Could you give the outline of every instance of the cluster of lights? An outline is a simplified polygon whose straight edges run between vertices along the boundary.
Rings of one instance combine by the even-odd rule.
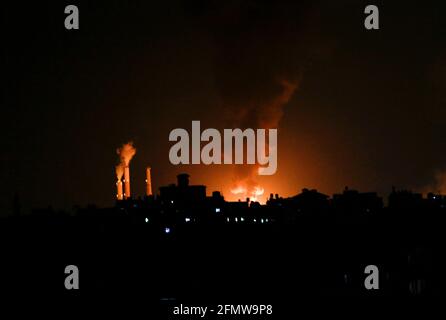
[[[234,220],[236,223],[240,222],[244,222],[245,220],[245,218],[243,217],[235,217]],[[263,224],[264,223],[269,223],[270,221],[270,219],[268,218],[262,218],[258,220],[260,221],[259,222]],[[227,222],[230,222],[231,220],[228,216],[226,219]],[[255,217],[253,220],[254,223],[257,223],[257,219]]]
[[[259,219],[254,218],[252,221],[255,223],[259,222],[260,223],[262,224],[270,222],[270,219],[266,218],[262,218],[258,220]],[[245,222],[245,218],[243,217],[235,217],[234,220],[236,223],[241,222]],[[171,228],[169,227],[165,227],[164,229],[164,233],[168,234],[171,232]],[[191,222],[193,220],[189,217],[185,217],[184,220],[187,223]],[[151,220],[147,217],[144,219],[145,223],[149,223],[150,221]],[[230,217],[226,217],[226,222],[230,223],[231,219]]]

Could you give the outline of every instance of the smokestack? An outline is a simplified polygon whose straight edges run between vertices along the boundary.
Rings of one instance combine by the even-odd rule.
[[[120,158],[120,163],[116,167],[117,185],[118,190],[117,197],[119,200],[126,199],[130,198],[131,195],[130,190],[130,181],[129,164],[132,158],[135,154],[136,150],[133,146],[133,142],[129,142],[124,144],[119,148],[116,151]],[[122,182],[124,182],[124,193],[122,193]],[[125,179],[122,181],[123,174]]]
[[[130,179],[129,166],[125,166],[124,171],[124,195],[126,199],[130,198],[131,195],[130,190]]]
[[[117,191],[117,200],[123,200],[123,188],[121,179],[118,179],[117,183],[116,181]]]
[[[152,196],[152,192],[151,175],[151,169],[152,168],[148,167],[146,169],[146,196]]]

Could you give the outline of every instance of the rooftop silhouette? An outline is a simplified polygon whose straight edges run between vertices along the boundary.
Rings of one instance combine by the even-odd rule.
[[[74,215],[50,209],[35,209],[31,215],[17,215],[3,219],[1,232],[16,245],[12,253],[22,252],[10,274],[21,278],[11,277],[11,286],[24,286],[30,281],[23,269],[36,258],[46,262],[39,270],[44,276],[41,285],[51,291],[61,290],[58,277],[54,275],[54,265],[79,264],[85,269],[99,272],[100,278],[91,277],[83,280],[84,291],[109,293],[125,291],[136,292],[140,287],[149,288],[144,292],[154,299],[175,298],[218,299],[230,297],[286,297],[286,291],[281,284],[286,283],[300,288],[300,294],[321,296],[344,295],[362,296],[379,295],[385,296],[436,295],[443,291],[436,279],[442,275],[436,262],[443,254],[443,228],[446,212],[446,196],[430,193],[426,197],[410,191],[392,189],[385,207],[383,199],[373,192],[361,192],[346,187],[343,192],[330,197],[315,190],[305,189],[295,196],[287,197],[271,194],[266,203],[262,204],[250,200],[228,201],[217,190],[207,197],[205,185],[190,185],[188,174],[179,174],[176,184],[160,187],[159,194],[116,201],[113,207],[101,208],[91,205],[83,208],[77,207]],[[381,273],[380,290],[373,293],[364,289],[364,268],[370,264],[377,265]],[[110,282],[99,280],[109,278],[114,280]]]

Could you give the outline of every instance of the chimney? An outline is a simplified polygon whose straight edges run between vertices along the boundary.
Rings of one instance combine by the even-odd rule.
[[[123,188],[121,179],[118,179],[117,183],[116,181],[117,191],[117,200],[123,200]]]
[[[152,196],[152,192],[151,175],[151,169],[152,168],[148,167],[146,169],[146,196]]]
[[[124,171],[124,195],[126,199],[130,198],[131,195],[130,190],[130,179],[129,166],[125,166]]]

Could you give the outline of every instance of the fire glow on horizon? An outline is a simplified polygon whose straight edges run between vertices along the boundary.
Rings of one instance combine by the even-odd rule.
[[[299,81],[293,81],[282,79],[276,85],[280,88],[277,95],[271,97],[265,101],[255,101],[249,108],[245,108],[239,121],[243,125],[249,123],[252,119],[256,119],[255,126],[262,128],[278,128],[284,112],[284,107],[292,97],[299,85]],[[257,166],[253,166],[249,168],[241,166],[240,170],[236,170],[234,178],[235,182],[230,190],[231,194],[237,196],[237,200],[241,198],[250,198],[251,201],[256,201],[262,203],[267,202],[263,198],[265,190],[257,181]]]
[[[238,185],[238,186],[230,190],[231,193],[236,196],[250,199],[250,201],[259,202],[263,202],[261,198],[261,197],[264,193],[265,189],[259,186],[255,186],[252,190],[249,191],[247,187],[242,185]]]

